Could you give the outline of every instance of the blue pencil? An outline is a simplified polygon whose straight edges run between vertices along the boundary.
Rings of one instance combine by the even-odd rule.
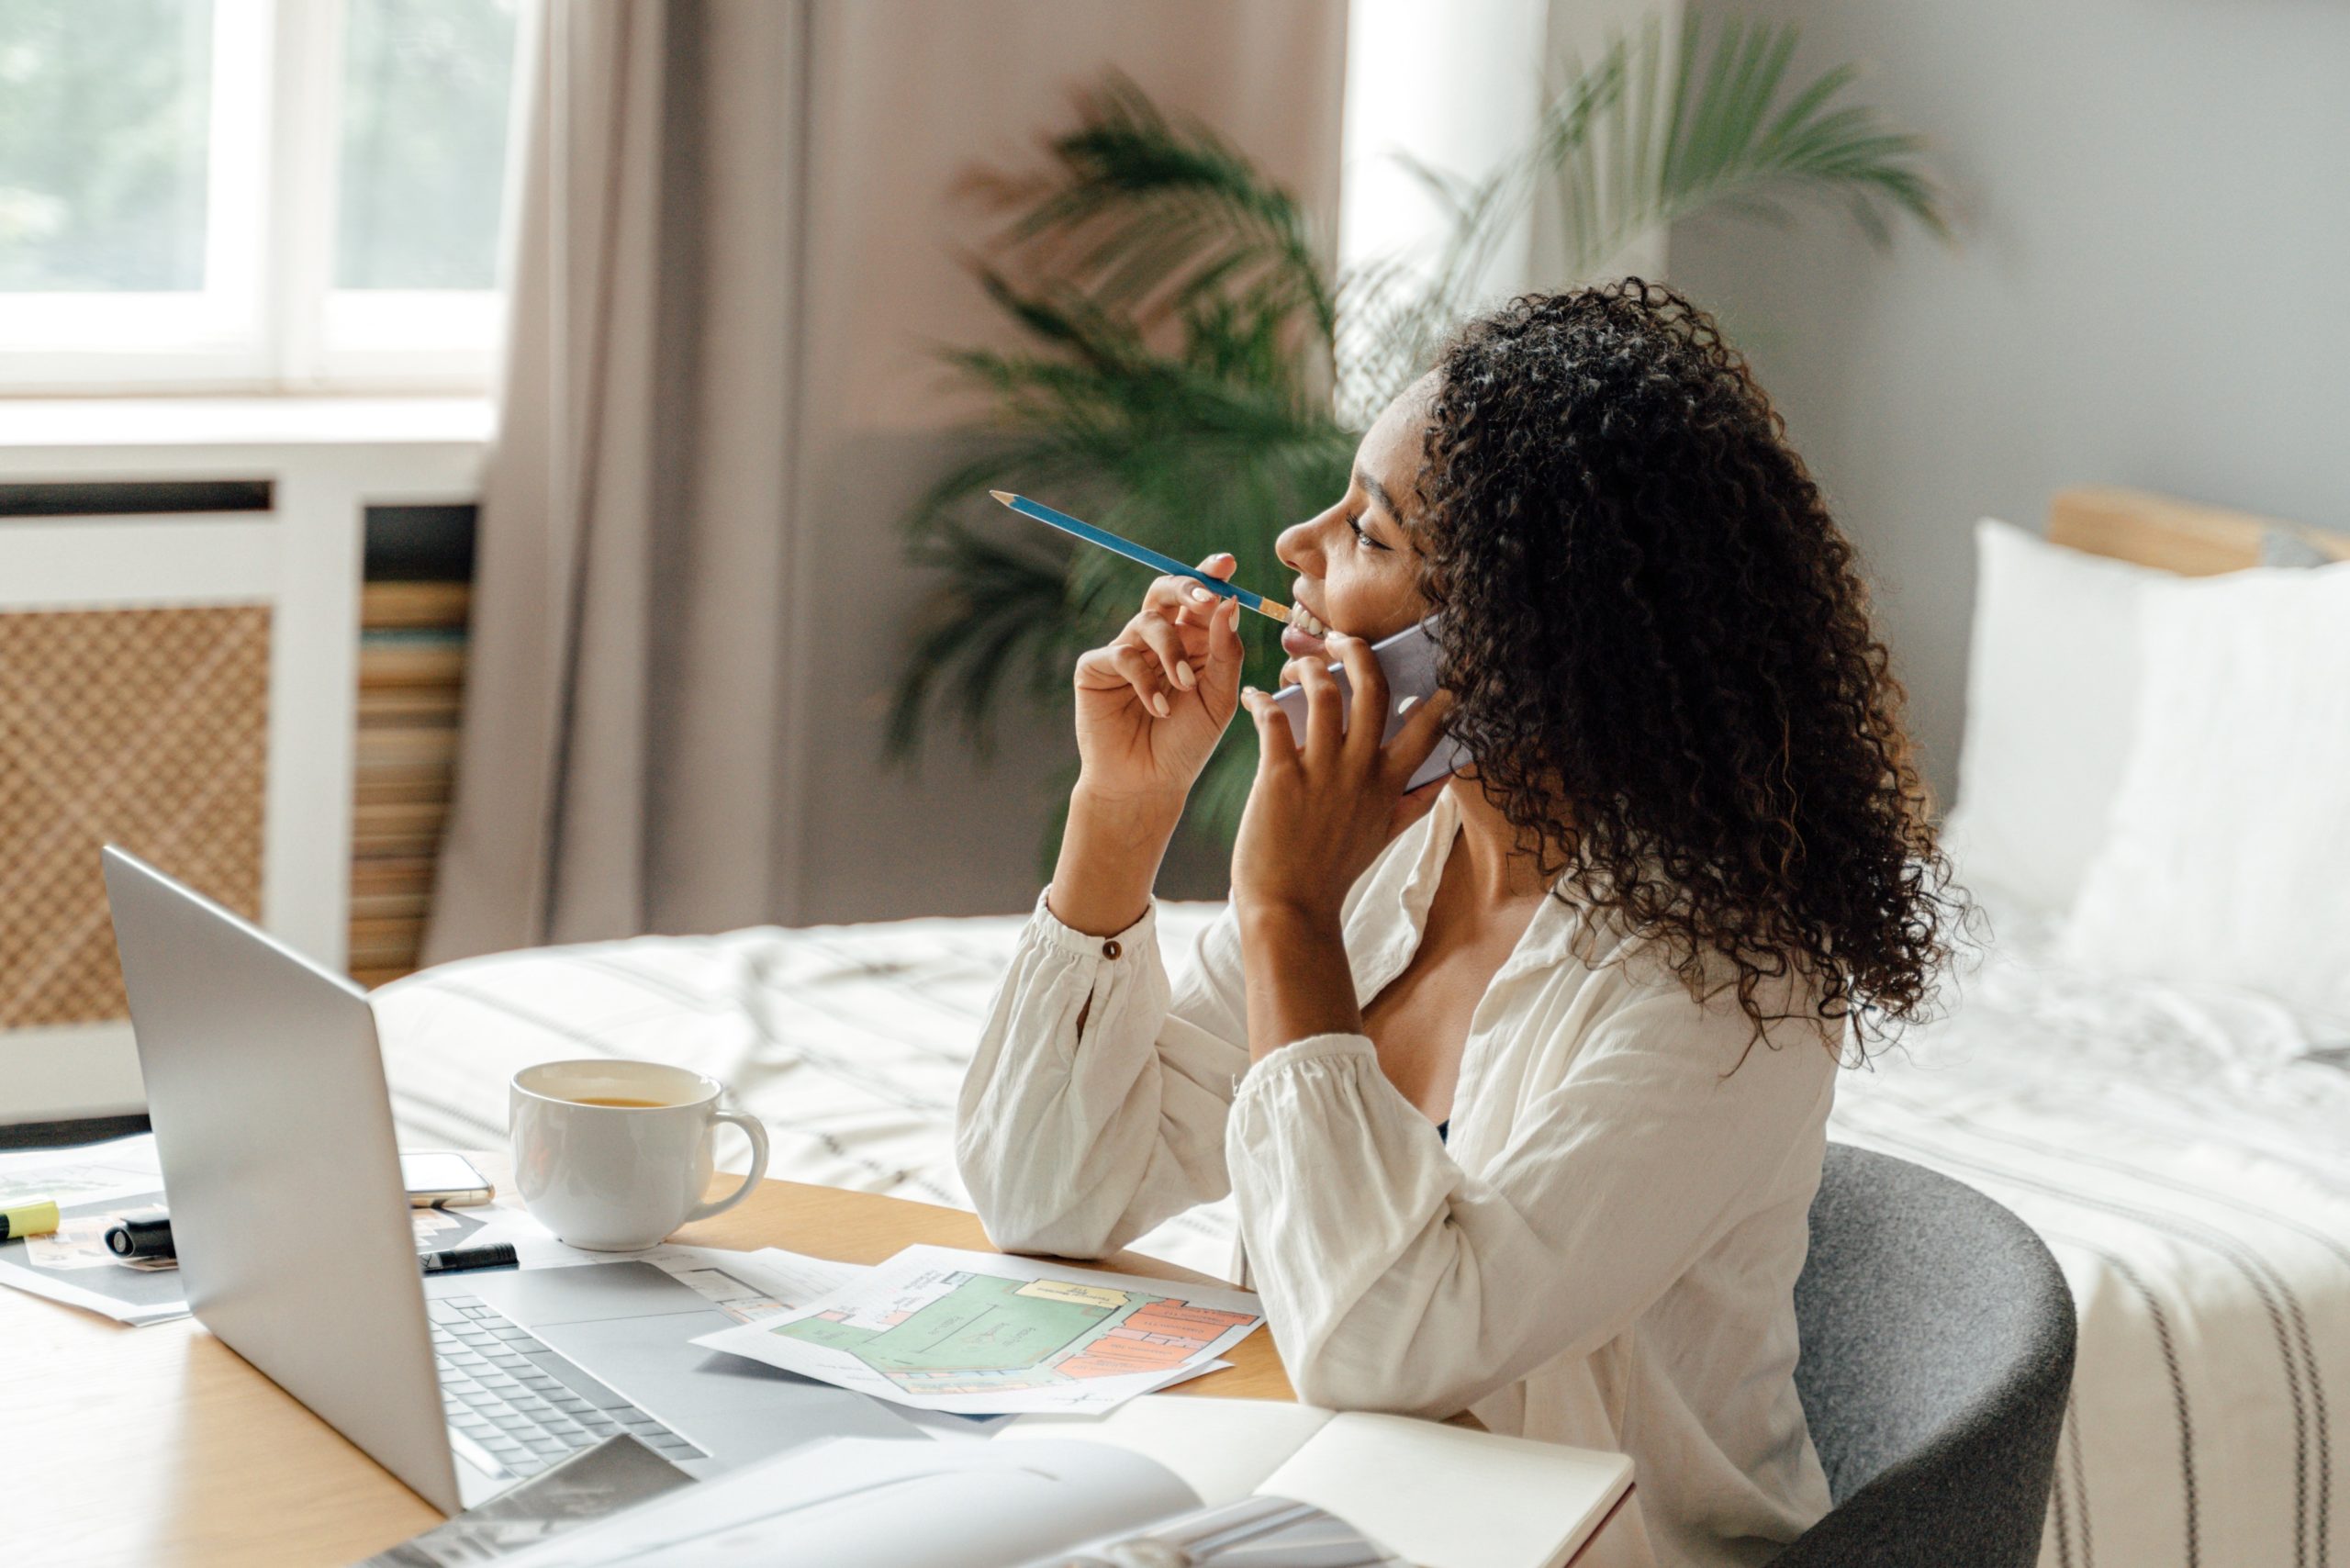
[[[1181,562],[1022,496],[1000,490],[990,490],[991,496],[1010,510],[1160,572],[1192,579],[1222,597],[1232,599],[1245,608],[1286,624],[1292,615],[1287,606],[1206,574]]]

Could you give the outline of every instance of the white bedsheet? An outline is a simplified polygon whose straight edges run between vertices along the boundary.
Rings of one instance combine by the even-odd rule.
[[[2046,929],[1993,902],[1998,946],[1968,981],[1954,1014],[1842,1082],[1830,1136],[1930,1165],[1992,1193],[2044,1236],[2066,1273],[2084,1318],[2079,1361],[2042,1555],[2051,1568],[2326,1568],[2334,1547],[2335,1427],[2350,1460],[2350,1059],[2329,1058],[2287,1014],[2250,998],[2104,980],[2053,963]],[[774,1175],[968,1207],[950,1157],[948,1128],[957,1085],[1021,921],[1006,916],[622,942],[493,957],[445,966],[378,991],[395,1108],[406,1146],[495,1147],[503,1141],[505,1080],[520,1065],[576,1055],[640,1055],[692,1066],[723,1081],[774,1132]],[[1178,1219],[1144,1240],[1140,1249],[1217,1274],[1230,1262],[1229,1220],[1213,1210]],[[1214,907],[1172,905],[1164,912],[1167,951],[1181,954]]]
[[[2285,1009],[2244,993],[2158,986],[2071,969],[2053,959],[2053,928],[1984,892],[1998,938],[1949,1018],[1841,1086],[1830,1136],[1944,1170],[2004,1202],[2046,1240],[2067,1277],[2083,1321],[2077,1368],[2047,1528],[2042,1564],[2325,1568],[2337,1543],[2335,1469],[2350,1461],[2350,1065]]]
[[[673,1061],[728,1083],[736,1102],[771,1129],[771,1176],[969,1208],[952,1159],[950,1131],[955,1099],[989,1000],[1008,964],[1024,915],[795,929],[753,928],[711,937],[649,938],[498,955],[452,963],[385,986],[374,993],[386,1046],[386,1072],[403,1147],[498,1148],[505,1143],[507,1082],[515,1070],[540,1061],[605,1055]],[[1138,1250],[1225,1277],[1234,1260],[1228,1215],[1213,1209],[1179,1218],[1140,1240]],[[1162,942],[1169,955],[1181,954],[1219,906],[1171,902],[1161,906]],[[726,1164],[733,1135],[722,1136],[721,1164]]]

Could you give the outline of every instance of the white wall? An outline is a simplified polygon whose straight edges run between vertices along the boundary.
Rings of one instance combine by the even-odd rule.
[[[840,189],[811,214],[804,241],[811,382],[834,395],[808,410],[802,490],[813,526],[803,560],[811,581],[823,585],[794,642],[812,654],[794,667],[805,740],[778,791],[783,826],[776,885],[789,891],[780,918],[801,923],[1022,910],[1041,882],[1036,852],[1074,739],[1011,693],[995,762],[978,763],[951,723],[939,722],[919,772],[886,766],[881,756],[887,707],[934,577],[907,564],[898,521],[921,490],[967,450],[961,427],[986,407],[953,386],[937,355],[944,345],[1024,346],[963,263],[1001,226],[1001,216],[951,193],[976,168],[1029,174],[1046,167],[1042,140],[1076,122],[1071,96],[1117,65],[1170,112],[1203,118],[1323,213],[1337,205],[1335,141],[1346,17],[1340,0],[1308,0],[1259,10],[1253,0],[1160,0],[1143,6],[1103,6],[1097,0],[990,0],[987,69],[894,71],[889,63],[955,47],[923,22],[927,0],[860,0],[819,10],[824,55],[853,64],[819,85],[812,158],[840,167],[845,137],[878,189],[936,191],[929,204],[879,203]]]
[[[1352,0],[1349,10],[1343,127],[1338,252],[1342,268],[1432,248],[1449,228],[1440,203],[1397,157],[1398,152],[1449,174],[1478,179],[1527,143],[1540,108],[1548,0],[1455,0],[1440,8],[1414,0]],[[1525,286],[1530,263],[1528,225],[1522,218],[1498,250],[1485,281],[1489,292],[1505,294]]]
[[[1595,60],[1612,39],[1654,15],[1670,22],[1680,11],[1677,0],[1350,0],[1345,91],[1338,252],[1341,267],[1433,246],[1448,227],[1441,205],[1393,155],[1397,151],[1449,174],[1479,178],[1527,144],[1559,73],[1570,62]],[[1539,205],[1511,225],[1486,271],[1483,292],[1493,298],[1566,283],[1559,249]],[[1661,230],[1647,236],[1601,271],[1662,271],[1666,235]]]
[[[1806,65],[1861,61],[1860,94],[1930,138],[1962,218],[1955,247],[1907,234],[1889,257],[1870,252],[1848,225],[1821,214],[1784,231],[1708,218],[1675,227],[1671,272],[1746,347],[1877,584],[1880,622],[1912,694],[1912,722],[1944,799],[1954,781],[1972,588],[1969,525],[1984,512],[2038,526],[2051,491],[2075,482],[2116,482],[2339,528],[2350,523],[2350,7],[2309,0],[1971,0],[1966,4],[1886,4],[1882,0],[1775,0],[1730,7],[1799,23]]]

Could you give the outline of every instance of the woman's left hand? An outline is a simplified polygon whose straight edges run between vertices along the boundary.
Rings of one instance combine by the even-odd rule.
[[[1382,743],[1388,706],[1387,683],[1366,641],[1334,633],[1326,643],[1346,671],[1351,697],[1344,697],[1322,658],[1293,659],[1281,673],[1306,691],[1307,719],[1302,743],[1270,694],[1250,689],[1241,697],[1259,731],[1259,764],[1233,850],[1232,898],[1244,914],[1281,912],[1321,923],[1336,921],[1349,889],[1386,845],[1432,809],[1446,782],[1438,778],[1406,795],[1404,786],[1438,745],[1453,700],[1446,691],[1412,709],[1392,740]]]

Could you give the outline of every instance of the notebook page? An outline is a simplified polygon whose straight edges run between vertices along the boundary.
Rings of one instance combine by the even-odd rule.
[[[1421,1568],[1549,1568],[1568,1559],[1630,1483],[1631,1462],[1618,1455],[1523,1439],[1393,1416],[1348,1412],[1333,1417],[1258,1487],[1259,1492],[1314,1505],[1339,1517]]]
[[[1287,1402],[1146,1394],[1102,1417],[1038,1415],[1020,1417],[994,1435],[993,1441],[1071,1439],[1118,1447],[1155,1461],[1178,1475],[1211,1508],[1246,1498],[1332,1417],[1332,1413]]]

